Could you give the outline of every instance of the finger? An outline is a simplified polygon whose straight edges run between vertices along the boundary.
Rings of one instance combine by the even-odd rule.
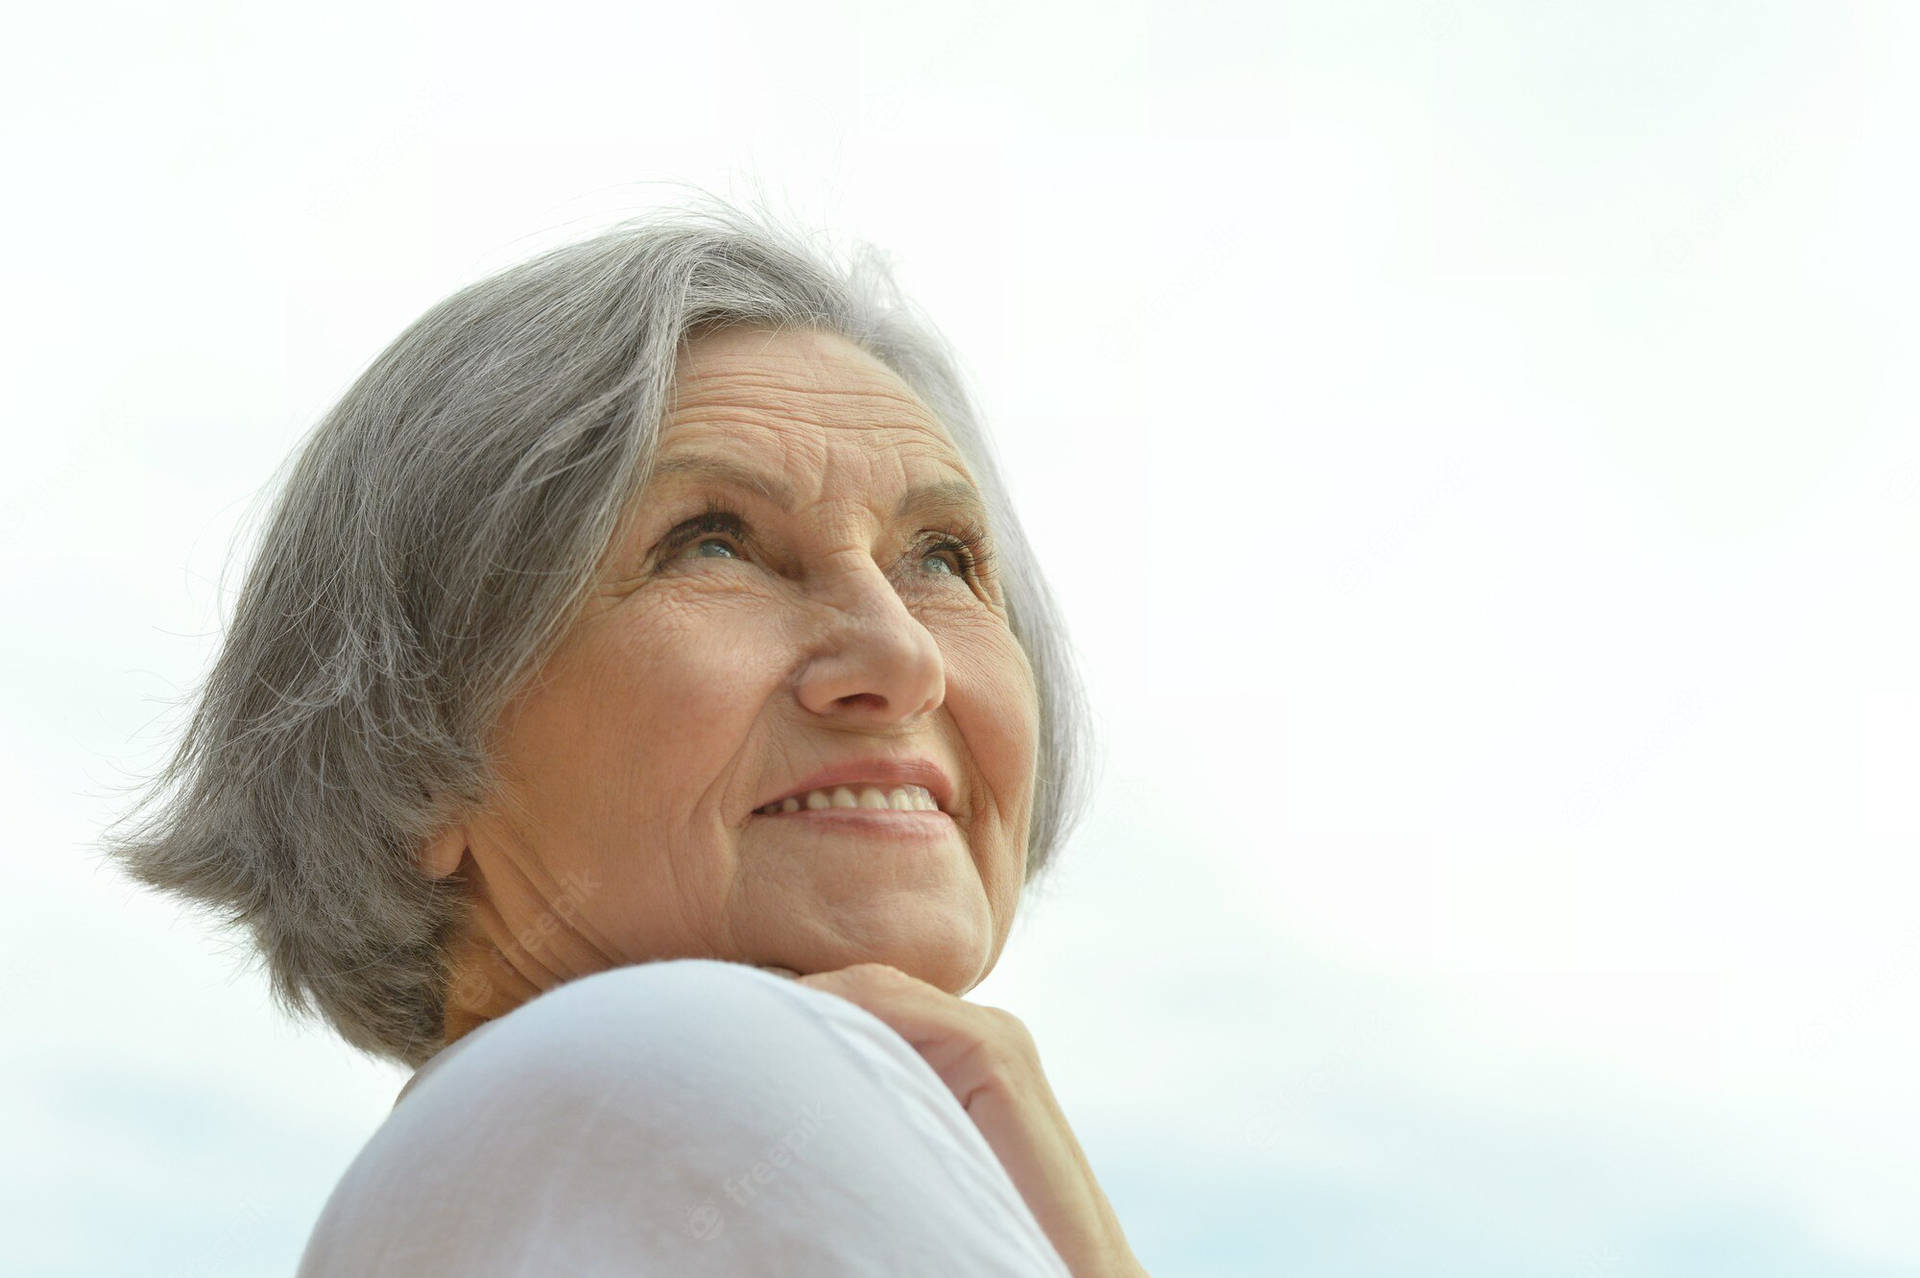
[[[868,965],[800,976],[800,983],[837,995],[868,1011],[902,1036],[960,1093],[978,1085],[973,1069],[961,1074],[953,1068],[964,1059],[976,1067],[990,1067],[1004,1051],[980,1052],[983,1043],[999,1047],[1011,1017],[999,1010],[971,1003],[887,965]]]

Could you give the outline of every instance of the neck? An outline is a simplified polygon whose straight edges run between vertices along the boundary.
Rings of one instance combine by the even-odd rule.
[[[450,1045],[479,1026],[507,1013],[543,992],[509,962],[499,948],[483,935],[468,935],[453,945],[451,971],[443,1012],[442,1048]]]

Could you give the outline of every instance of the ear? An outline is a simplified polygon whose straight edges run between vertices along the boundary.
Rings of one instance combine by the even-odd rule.
[[[426,843],[420,851],[418,862],[421,872],[432,879],[442,879],[454,873],[461,865],[468,843],[466,827],[463,823],[455,823]]]

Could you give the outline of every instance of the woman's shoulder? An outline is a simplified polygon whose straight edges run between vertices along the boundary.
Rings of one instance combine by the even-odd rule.
[[[673,959],[614,968],[563,984],[468,1034],[422,1068],[403,1093],[407,1107],[531,1114],[548,1124],[589,1108],[646,1129],[685,1152],[724,1160],[772,1132],[837,1113],[848,1141],[909,1138],[926,1146],[992,1160],[990,1148],[936,1072],[898,1032],[865,1009],[838,996],[742,963],[703,959]]]
[[[759,1272],[770,1260],[789,1273],[1065,1273],[1049,1243],[966,1113],[927,1063],[893,1029],[848,1001],[746,965],[707,960],[672,960],[610,970],[564,984],[472,1032],[430,1061],[338,1186],[310,1242],[303,1274],[415,1272],[380,1257],[421,1257],[478,1275],[552,1272],[556,1247],[580,1273],[628,1273],[636,1256],[672,1264],[673,1272]]]
[[[897,1089],[945,1091],[936,1074],[891,1026],[849,1001],[744,963],[706,959],[673,959],[617,967],[564,983],[468,1033],[420,1067],[401,1090],[400,1100],[449,1086],[522,1087],[544,1093],[668,1083],[684,1091],[751,1096],[787,1089],[810,1072],[852,1073]]]
[[[820,993],[800,986],[744,963],[690,957],[619,966],[565,982],[503,1016],[479,1025],[423,1063],[401,1088],[395,1106],[457,1060],[484,1061],[489,1068],[518,1063],[541,1074],[585,1067],[614,1057],[629,1068],[665,1056],[666,1049],[698,1047],[698,1039],[753,1036],[781,1030],[780,1001],[796,994],[814,996],[813,1011],[844,1020],[841,1010],[818,1001]]]

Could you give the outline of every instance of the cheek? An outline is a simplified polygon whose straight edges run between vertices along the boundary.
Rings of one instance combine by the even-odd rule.
[[[1037,684],[1025,653],[1009,630],[997,627],[978,636],[976,641],[956,646],[949,660],[949,695],[978,767],[991,788],[1003,813],[1023,824],[1029,814],[1037,764],[1038,714]]]
[[[670,760],[709,761],[716,747],[730,753],[739,748],[745,728],[762,712],[769,681],[779,668],[780,637],[768,617],[745,608],[657,606],[614,633],[601,658],[600,685],[607,700],[626,709],[629,750],[649,750]]]
[[[635,802],[648,809],[684,807],[689,794],[705,791],[728,760],[737,754],[765,703],[767,672],[776,669],[779,638],[770,625],[741,610],[689,607],[663,601],[645,609],[615,610],[602,616],[556,663],[526,723],[535,731],[522,740],[537,741],[549,756],[567,760],[575,795],[608,815]],[[582,781],[595,795],[578,794]]]

